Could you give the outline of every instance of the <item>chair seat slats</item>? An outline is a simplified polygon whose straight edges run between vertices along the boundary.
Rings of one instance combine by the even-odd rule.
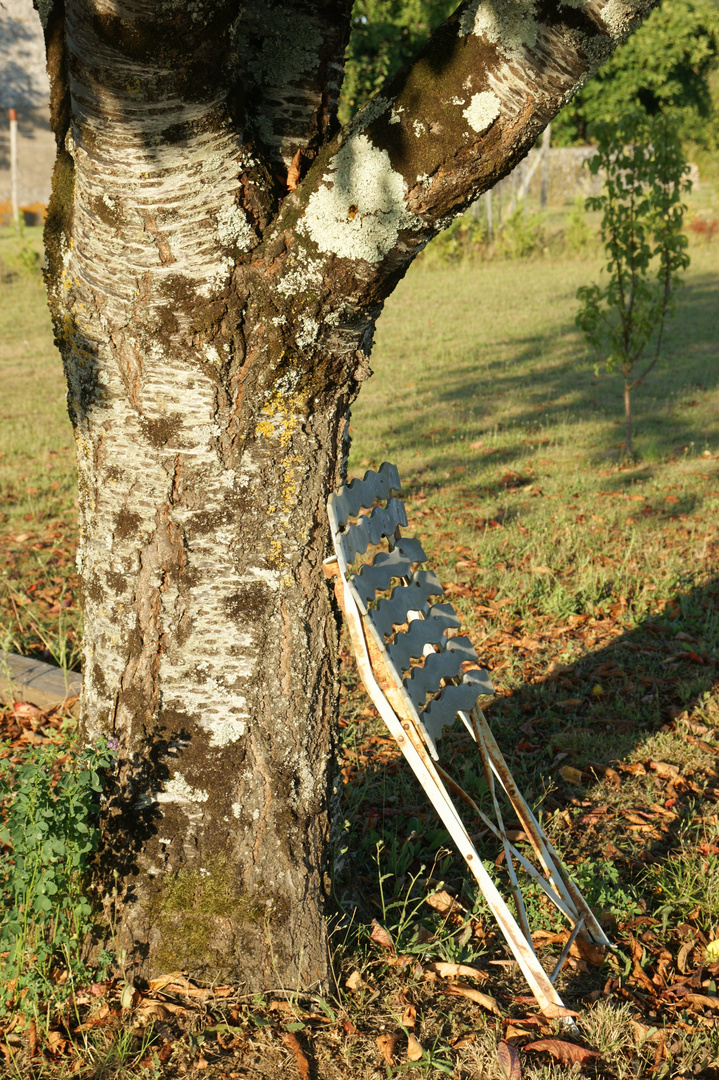
[[[392,633],[394,627],[404,624],[407,620],[409,611],[422,611],[430,597],[442,595],[444,590],[433,571],[419,570],[413,575],[409,584],[396,586],[388,598],[384,598],[379,601],[376,608],[371,610],[369,614],[375,627],[380,635],[387,637]],[[452,610],[450,605],[434,605],[430,610],[430,614],[440,607]],[[455,626],[459,626],[458,618]]]
[[[397,527],[407,527],[406,511],[403,501],[391,497],[385,507],[379,505],[373,508],[371,512],[360,517],[356,524],[350,523],[339,536],[340,542],[348,565],[358,556],[364,554],[368,546],[379,544],[383,538],[393,537]]]
[[[395,667],[401,672],[405,672],[410,668],[412,658],[421,658],[424,654],[425,646],[439,645],[444,647],[448,643],[445,634],[447,629],[457,627],[460,620],[456,617],[439,615],[433,618],[418,619],[411,621],[408,632],[397,632],[394,642],[387,644],[387,651]]]
[[[358,517],[360,510],[372,507],[376,499],[387,499],[390,495],[391,490],[399,491],[401,487],[397,466],[385,461],[377,472],[369,470],[362,479],[353,479],[349,485],[343,486],[337,494],[332,494],[328,501],[328,506],[334,513],[339,529],[344,529],[349,518]]]
[[[426,561],[426,556],[420,543],[414,538],[402,538],[390,553],[379,552],[372,563],[362,566],[358,574],[352,576],[352,584],[356,593],[361,599],[366,612],[366,607],[378,592],[388,589],[393,578],[411,577],[412,564]]]
[[[423,666],[413,667],[409,676],[403,680],[404,686],[417,709],[423,709],[428,695],[436,693],[441,689],[441,679],[457,678],[462,672],[461,666],[464,660],[476,660],[476,653],[467,638],[454,638],[443,652],[427,654]],[[458,642],[456,649],[450,647]]]
[[[481,695],[489,695],[495,693],[487,671],[472,671],[465,673],[461,684],[446,686],[437,698],[433,699],[421,713],[421,719],[433,741],[437,742],[442,736],[443,729],[453,724],[459,711],[469,713]]]
[[[599,945],[611,944],[568,874],[512,778],[477,699],[495,693],[488,672],[474,667],[463,672],[463,664],[477,662],[477,654],[467,636],[447,637],[448,630],[458,630],[461,621],[450,603],[428,603],[445,592],[433,571],[411,567],[427,560],[420,543],[399,533],[408,520],[402,502],[390,494],[401,489],[397,468],[387,463],[354,482],[329,499],[328,513],[335,552],[336,571],[342,584],[343,604],[362,679],[378,710],[424,788],[482,890],[519,965],[547,1017],[557,1016],[562,1004],[553,980],[568,950],[568,945],[550,977],[535,956],[517,867],[521,867],[574,926],[569,943],[581,928]],[[459,717],[475,741],[496,824],[482,810],[491,808],[482,794],[476,802],[440,764],[437,743]],[[517,913],[516,919],[489,876],[459,811],[459,803],[467,803],[504,846],[507,874]],[[510,844],[498,796],[502,791],[509,802],[533,848],[534,860],[526,849],[519,851]],[[374,546],[374,559],[352,573],[350,567]]]

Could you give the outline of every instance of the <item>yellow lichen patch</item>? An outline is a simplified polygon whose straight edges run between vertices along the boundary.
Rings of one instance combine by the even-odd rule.
[[[255,430],[256,436],[271,439],[283,447],[289,443],[293,432],[301,421],[306,412],[306,398],[300,394],[283,394],[276,390],[262,408]]]

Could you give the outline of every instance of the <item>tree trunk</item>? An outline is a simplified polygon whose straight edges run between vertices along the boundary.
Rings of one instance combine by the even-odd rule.
[[[210,979],[231,979],[249,989],[324,985],[330,973],[326,929],[330,806],[336,793],[333,762],[338,616],[320,565],[327,552],[326,498],[343,474],[348,409],[368,368],[366,359],[380,305],[426,241],[520,161],[552,114],[651,5],[647,0],[588,4],[586,13],[564,4],[539,21],[531,11],[520,25],[501,11],[493,23],[475,0],[439,29],[415,64],[401,72],[345,131],[337,133],[336,106],[351,0],[295,0],[291,7],[270,2],[156,3],[146,0],[42,0],[58,154],[46,230],[48,290],[77,445],[84,620],[83,725],[88,741],[109,735],[118,742],[118,767],[109,779],[100,865],[109,897],[117,883],[117,938],[137,976],[179,969]]]
[[[626,456],[631,458],[633,456],[632,439],[631,393],[632,383],[630,379],[625,378],[624,385],[624,400],[625,422],[625,452]]]

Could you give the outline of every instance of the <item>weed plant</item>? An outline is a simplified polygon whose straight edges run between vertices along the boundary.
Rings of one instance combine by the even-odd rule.
[[[6,756],[0,759],[0,796],[6,816],[0,831],[0,883],[3,901],[0,925],[0,952],[4,953],[0,1000],[0,1017],[14,1010],[32,1015],[57,1002],[90,979],[83,946],[93,925],[95,912],[88,897],[90,865],[100,837],[96,822],[97,798],[102,789],[101,772],[111,766],[115,755],[104,739],[96,748],[80,751],[71,743],[59,755],[57,747],[33,747],[18,761],[10,757],[10,747],[5,747]],[[100,955],[100,977],[110,960],[109,954]]]

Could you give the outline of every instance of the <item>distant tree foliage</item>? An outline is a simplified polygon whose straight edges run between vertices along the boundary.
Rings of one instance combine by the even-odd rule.
[[[652,12],[639,30],[616,51],[607,63],[557,117],[552,126],[552,140],[558,146],[591,141],[591,126],[601,121],[614,122],[632,105],[651,115],[671,111],[679,122],[682,138],[703,142],[707,140],[713,112],[710,78],[719,54],[719,3],[715,0],[664,0],[663,4]]]
[[[347,48],[345,72],[339,118],[343,123],[347,122],[368,98],[378,90],[385,80],[413,57],[426,42],[430,33],[456,9],[457,0],[356,0],[353,8],[351,37]]]

